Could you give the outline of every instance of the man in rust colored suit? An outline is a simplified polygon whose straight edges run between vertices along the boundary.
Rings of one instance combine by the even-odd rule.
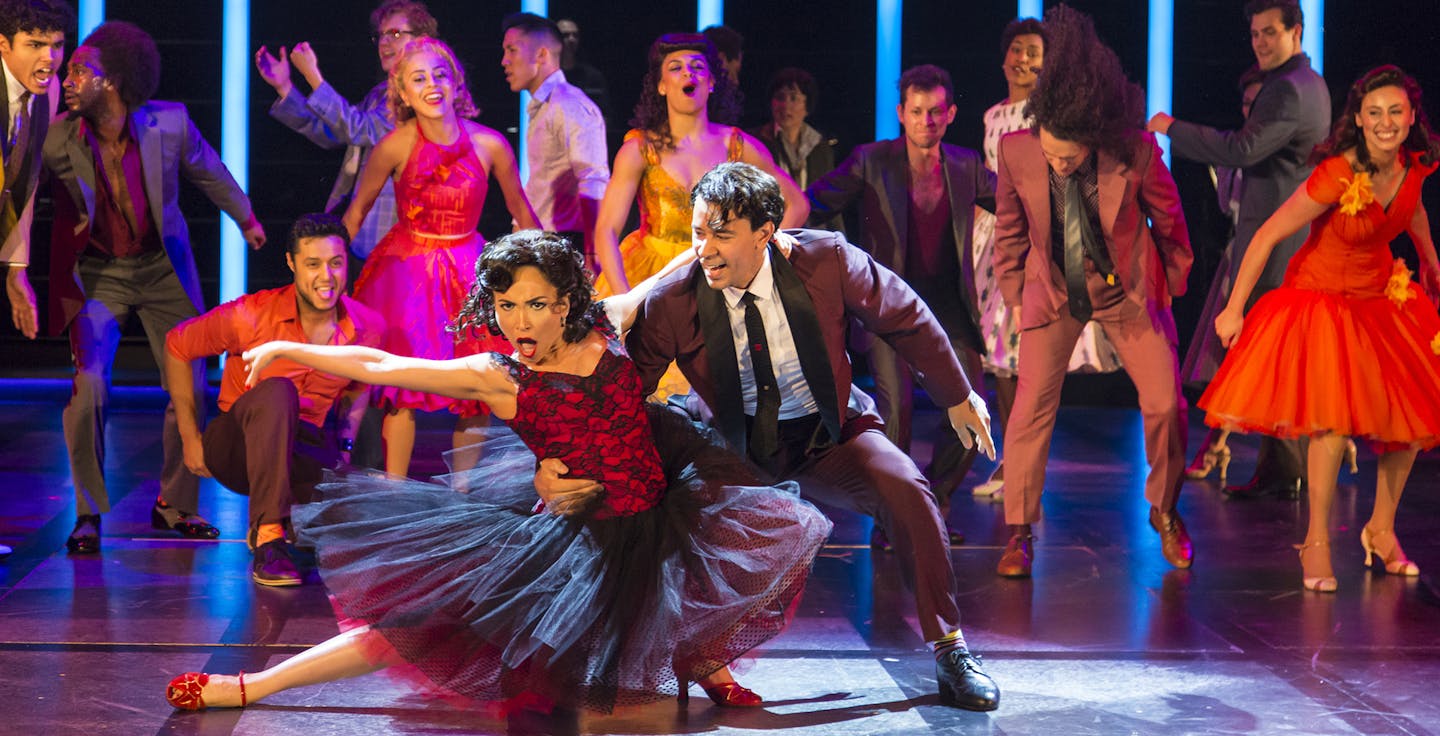
[[[1152,525],[1161,536],[1163,556],[1175,567],[1188,568],[1193,557],[1189,537],[1175,507],[1184,463],[1186,435],[1171,298],[1183,293],[1193,258],[1178,193],[1153,136],[1143,131],[1143,93],[1126,79],[1113,52],[1098,42],[1089,18],[1061,5],[1046,16],[1061,28],[1047,53],[1047,69],[1030,101],[1037,127],[1005,136],[999,144],[995,270],[1006,306],[1017,310],[1023,332],[1017,396],[1004,437],[1007,472],[1004,514],[1012,535],[996,572],[1007,577],[1029,576],[1033,557],[1031,525],[1040,520],[1045,468],[1069,356],[1086,321],[1102,322],[1137,390],[1150,468],[1145,487]]]

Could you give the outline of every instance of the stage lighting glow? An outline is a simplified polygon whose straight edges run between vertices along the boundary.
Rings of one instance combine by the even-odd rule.
[[[875,102],[875,140],[893,139],[899,135],[899,123],[894,111],[900,103],[899,91],[896,85],[900,77],[902,16],[903,0],[877,0],[876,9]]]
[[[697,0],[697,31],[716,25],[724,25],[724,0]]]
[[[1022,18],[1041,18],[1044,12],[1043,5],[1043,0],[1019,0],[1017,10],[1017,17]]]
[[[85,38],[99,25],[105,21],[105,0],[80,0],[77,7],[78,13],[78,38],[75,45]]]
[[[1324,0],[1301,0],[1300,4],[1305,21],[1303,30],[1302,49],[1310,58],[1312,67],[1317,74],[1323,75],[1324,19]]]
[[[250,39],[250,0],[224,0],[223,11],[221,100],[222,107],[221,158],[241,189],[248,192],[248,142],[249,82],[251,70]],[[238,227],[232,220],[222,215],[220,219],[220,302],[226,302],[245,294],[247,289],[247,266],[246,245]]]
[[[528,90],[521,90],[520,95],[519,120],[516,155],[518,159],[519,175],[522,182],[528,182],[529,175],[528,154],[528,106],[532,96]],[[548,17],[548,0],[521,0],[521,11],[535,14],[544,17]]]
[[[1146,119],[1159,112],[1171,112],[1173,108],[1173,52],[1174,30],[1174,0],[1150,0],[1149,7]],[[1156,136],[1167,164],[1170,162],[1170,141],[1168,136]]]

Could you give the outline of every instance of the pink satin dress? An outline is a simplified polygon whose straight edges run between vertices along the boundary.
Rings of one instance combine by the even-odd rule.
[[[440,360],[493,351],[509,354],[512,348],[503,338],[486,333],[457,335],[447,329],[460,310],[475,280],[475,266],[486,241],[476,230],[488,186],[488,174],[466,134],[447,146],[428,140],[417,125],[417,139],[395,188],[398,220],[371,253],[355,285],[354,298],[384,315],[387,322],[382,348],[394,354]],[[397,388],[377,388],[373,401],[386,410],[410,408],[425,411],[447,410],[465,417],[487,413],[484,403]]]

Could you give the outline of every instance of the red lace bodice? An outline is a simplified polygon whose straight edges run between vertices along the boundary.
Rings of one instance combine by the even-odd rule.
[[[516,417],[507,422],[539,459],[558,458],[570,469],[569,477],[599,480],[606,490],[595,518],[632,515],[653,507],[661,498],[666,482],[644,408],[639,375],[607,323],[596,328],[607,340],[607,349],[590,376],[533,370],[504,355],[495,354],[519,386]]]

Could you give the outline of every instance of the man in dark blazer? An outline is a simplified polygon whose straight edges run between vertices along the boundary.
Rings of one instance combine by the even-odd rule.
[[[74,12],[60,0],[7,0],[0,4],[0,91],[0,99],[6,103],[6,127],[0,131],[0,177],[4,178],[0,195],[0,261],[7,265],[6,288],[15,327],[32,340],[39,331],[34,292],[28,280],[29,244],[36,188],[42,164],[41,152],[47,128],[57,109],[59,94],[58,78],[65,44],[65,30],[74,23]]]
[[[1176,119],[1161,111],[1150,120],[1149,130],[1169,135],[1174,155],[1212,165],[1239,168],[1244,172],[1229,275],[1232,284],[1253,234],[1308,177],[1314,168],[1308,159],[1314,147],[1328,135],[1332,102],[1325,81],[1312,69],[1309,57],[1301,49],[1304,19],[1298,0],[1251,0],[1244,9],[1250,25],[1251,45],[1263,76],[1261,88],[1241,129],[1227,132]],[[1305,456],[1300,439],[1281,440],[1263,437],[1256,472],[1249,484],[1224,489],[1231,496],[1248,497],[1275,494],[1299,496],[1305,473]],[[1308,236],[1308,224],[1276,245],[1248,302],[1246,310],[1261,296],[1281,284],[1289,261]],[[1197,329],[1213,330],[1213,325],[1204,324]]]
[[[1184,293],[1193,258],[1177,190],[1153,136],[1138,128],[1143,120],[1143,92],[1127,80],[1114,53],[1098,41],[1089,18],[1062,5],[1046,15],[1047,30],[1067,41],[1047,48],[1046,69],[1029,101],[1037,127],[1003,136],[998,149],[997,221],[995,228],[995,274],[1006,306],[1017,311],[1022,334],[1018,390],[1005,435],[1006,480],[1005,516],[1012,535],[996,572],[1007,577],[1029,576],[1033,557],[1031,526],[1040,520],[1045,469],[1068,361],[1084,325],[1092,319],[1103,325],[1137,391],[1150,469],[1145,484],[1150,523],[1160,535],[1165,559],[1180,569],[1192,565],[1191,541],[1175,506],[1183,472],[1186,435],[1171,299]]]
[[[65,99],[69,112],[52,123],[44,144],[44,165],[53,174],[55,211],[50,260],[49,326],[53,332],[68,329],[75,369],[73,394],[62,419],[77,499],[77,521],[66,546],[73,554],[99,551],[100,515],[110,509],[103,474],[105,413],[108,402],[109,374],[125,322],[133,312],[140,317],[158,365],[164,366],[165,334],[179,322],[198,315],[202,304],[200,282],[179,202],[180,177],[186,177],[241,226],[245,239],[257,249],[266,239],[247,198],[209,144],[201,136],[181,104],[149,101],[159,82],[160,56],[152,38],[135,25],[116,20],[100,25],[76,50],[66,68]],[[153,525],[196,538],[215,538],[219,532],[196,513],[199,480],[185,468],[173,406],[167,407],[163,436],[164,458],[160,495],[152,510]],[[194,363],[194,386],[202,390],[202,362]]]
[[[646,299],[626,342],[648,394],[673,360],[693,386],[692,409],[714,426],[735,450],[742,452],[776,479],[796,479],[805,494],[835,506],[875,516],[890,529],[914,588],[922,634],[935,646],[941,702],[963,708],[988,711],[998,706],[999,691],[968,651],[960,631],[954,574],[938,509],[920,472],[884,435],[870,399],[852,385],[845,336],[852,318],[889,344],[912,365],[967,447],[977,445],[993,457],[987,410],[961,370],[948,339],[928,308],[903,281],[836,233],[808,230],[790,231],[798,242],[788,260],[769,244],[785,208],[775,178],[747,164],[729,162],[707,173],[692,191],[694,247],[699,262],[660,281]]]
[[[939,67],[925,65],[906,70],[899,82],[902,100],[896,111],[905,133],[899,138],[858,146],[836,169],[808,187],[812,225],[821,223],[853,206],[859,206],[860,244],[882,265],[904,278],[936,315],[972,384],[982,381],[981,355],[985,347],[980,333],[972,248],[972,218],[976,205],[993,212],[995,178],[975,151],[940,142],[956,113],[950,75]],[[907,454],[911,444],[913,378],[908,363],[883,341],[871,341],[867,354],[875,380],[876,402],[888,436]],[[942,427],[927,474],[944,508],[948,508],[948,497],[973,463],[974,452],[964,452]]]

